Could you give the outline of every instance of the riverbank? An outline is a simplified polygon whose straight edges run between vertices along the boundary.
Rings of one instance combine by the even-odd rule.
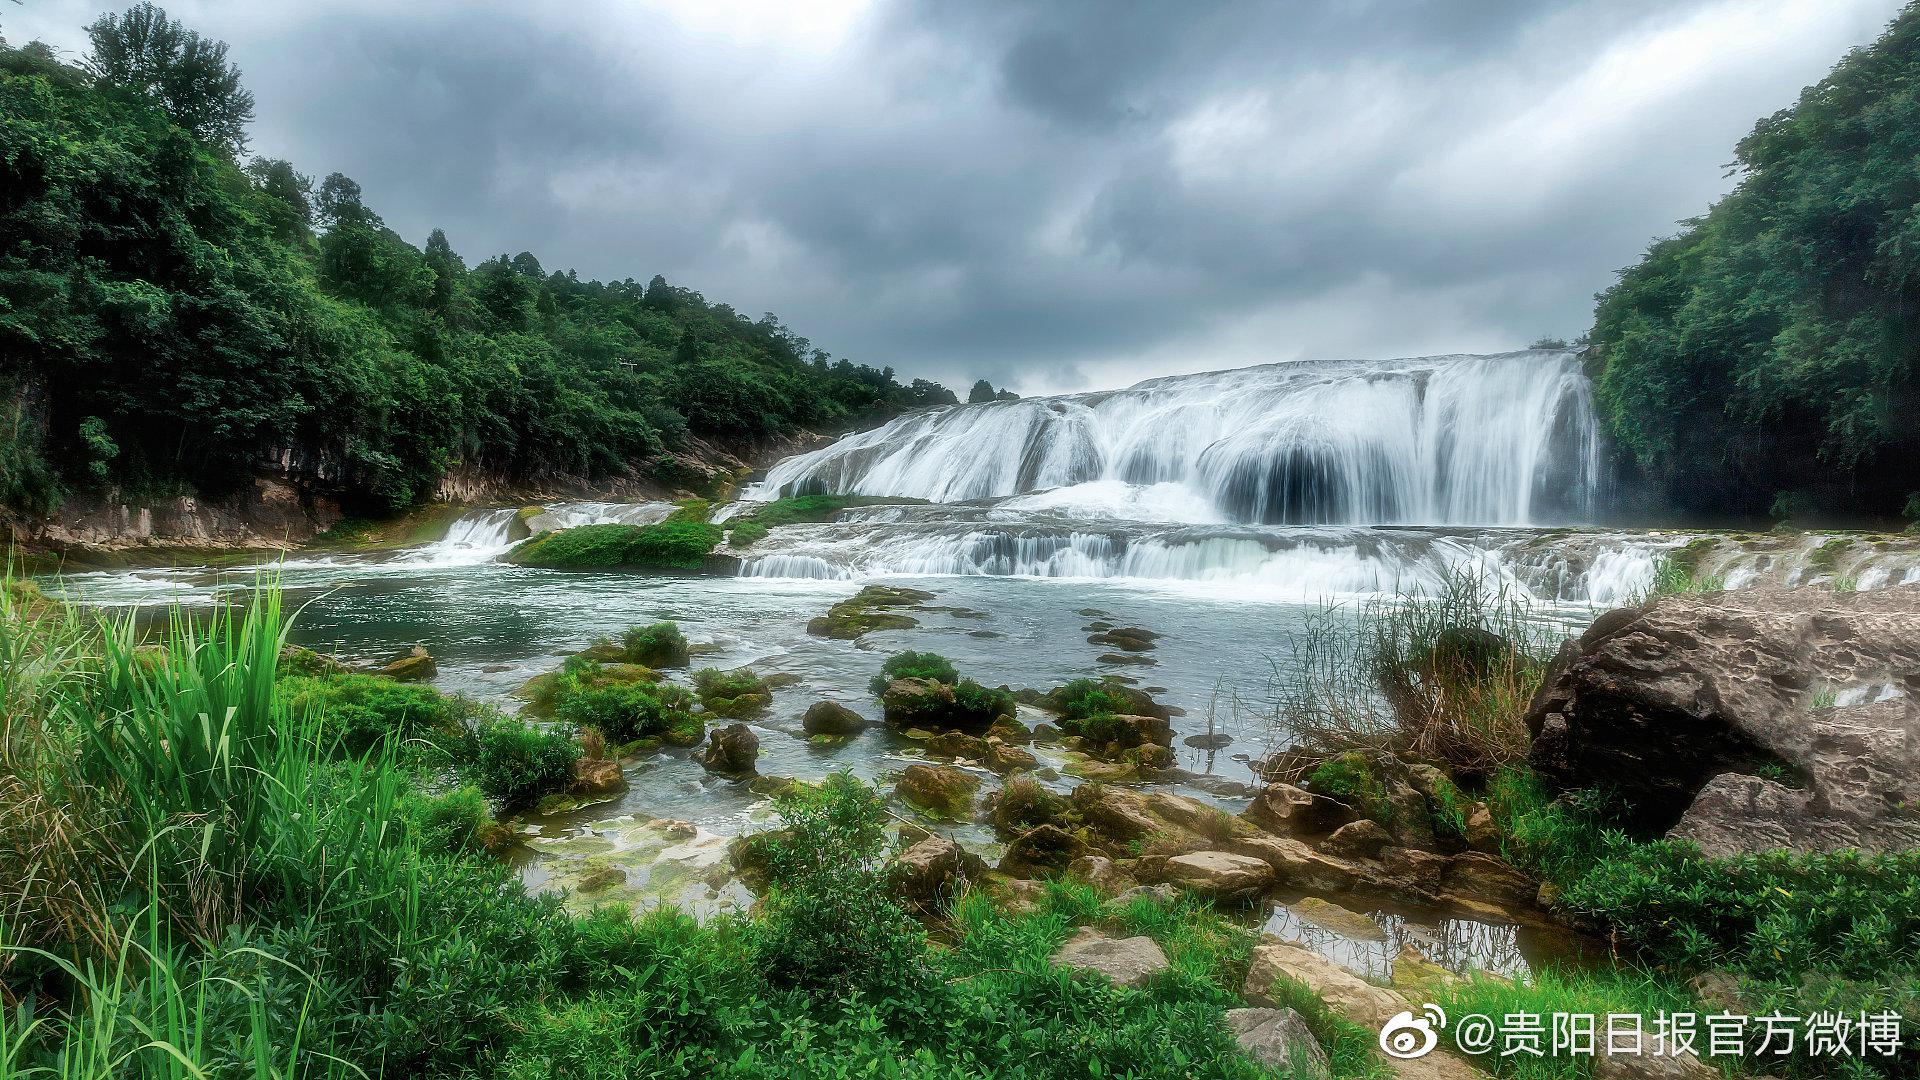
[[[1241,1073],[1260,1030],[1275,1038],[1285,1015],[1234,1016],[1234,1008],[1295,1009],[1341,1075],[1386,1075],[1366,1040],[1393,1014],[1431,1000],[1448,1010],[1670,1012],[1728,1009],[1899,1008],[1883,978],[1904,969],[1911,859],[1775,854],[1756,862],[1701,860],[1656,835],[1613,839],[1622,807],[1542,773],[1521,715],[1534,688],[1562,679],[1549,632],[1522,634],[1494,607],[1441,597],[1446,619],[1369,623],[1406,603],[1361,612],[1359,643],[1393,641],[1416,690],[1437,679],[1486,708],[1412,731],[1391,703],[1369,723],[1319,724],[1288,732],[1288,754],[1246,754],[1268,782],[1252,800],[1178,788],[1196,778],[1164,752],[1213,755],[1214,718],[1176,714],[1138,674],[969,690],[972,668],[916,651],[876,672],[873,686],[798,719],[793,756],[768,742],[781,696],[814,692],[757,666],[674,675],[721,659],[727,647],[656,628],[605,644],[582,643],[554,680],[526,687],[527,710],[562,725],[550,731],[420,688],[302,661],[298,676],[282,667],[263,708],[358,733],[349,744],[302,734],[327,783],[305,795],[331,807],[367,777],[391,776],[397,830],[450,842],[474,889],[527,900],[450,915],[472,943],[460,958],[395,953],[440,974],[425,984],[371,967],[338,993],[379,1017],[403,1001],[491,1030],[444,1050],[401,1040],[388,1049],[500,1075],[579,1071],[588,1059],[708,1069],[751,1050],[751,1075],[926,1052],[1010,1074],[1056,1075],[1022,1056],[1050,1046],[1061,1075],[1084,1075],[1091,1061],[1145,1075]],[[849,640],[822,624],[821,649],[885,654],[937,627],[986,629],[993,613],[898,588],[845,608]],[[986,996],[857,998],[794,985],[794,967],[877,950],[904,971],[971,986]],[[690,1002],[699,1018],[637,1038],[622,999],[674,1013],[677,982],[625,984],[605,969],[628,949],[721,990]],[[513,934],[599,942],[555,969],[537,1004],[484,973],[524,955]],[[1091,607],[1075,615],[1088,649],[1171,661],[1179,635]],[[1050,995],[1087,993],[1058,966],[1088,956],[1121,984],[1097,1005],[1121,1019],[1096,1038]],[[914,1017],[1031,1007],[1019,1053],[975,1043],[996,1026],[930,1033]],[[778,841],[838,827],[812,848],[842,862],[826,883],[782,885]],[[785,887],[879,919],[824,926],[773,901]],[[689,821],[668,809],[697,787],[736,793],[738,816]],[[834,778],[833,755],[861,742],[886,748],[863,772],[876,787]],[[799,1022],[819,1034],[802,1060],[755,1034]],[[173,665],[175,650],[120,649],[89,663]],[[627,927],[631,910],[665,901],[705,919],[704,928],[660,915]],[[1382,656],[1361,650],[1337,670],[1377,681]],[[1713,597],[1681,592],[1687,619],[1715,619]],[[315,1040],[349,1038],[365,1021],[335,1016]],[[1591,1062],[1566,1060],[1523,1075],[1586,1076]],[[1813,606],[1845,607],[1841,593],[1797,590]],[[1434,648],[1440,630],[1453,641],[1506,642],[1488,649]],[[1688,928],[1647,916],[1688,902]],[[795,783],[791,764],[824,753],[827,761]],[[1876,604],[1920,607],[1907,589],[1882,594]],[[753,843],[729,842],[720,821],[740,822]],[[1832,1063],[1801,1057],[1794,1068],[1815,1076]],[[910,933],[886,903],[925,920]],[[233,903],[270,902],[279,885]],[[1177,1034],[1145,1045],[1156,1024]]]

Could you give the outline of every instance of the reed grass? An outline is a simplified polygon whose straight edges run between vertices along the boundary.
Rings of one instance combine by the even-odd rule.
[[[1523,714],[1564,634],[1540,618],[1522,595],[1476,571],[1462,568],[1446,574],[1437,588],[1369,599],[1352,608],[1338,604],[1322,605],[1289,638],[1289,659],[1275,663],[1270,720],[1295,750],[1287,757],[1294,771],[1304,774],[1322,761],[1356,749],[1386,751],[1481,776],[1523,758],[1529,742]]]

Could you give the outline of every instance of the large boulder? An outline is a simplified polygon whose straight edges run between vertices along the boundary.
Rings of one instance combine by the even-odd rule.
[[[702,765],[710,771],[726,776],[744,776],[754,773],[759,744],[758,736],[744,723],[734,723],[723,727],[716,727],[710,733],[708,746],[696,756]]]
[[[802,720],[803,730],[809,735],[841,736],[854,734],[865,726],[866,720],[859,714],[846,706],[831,700],[820,700],[809,707]]]
[[[571,767],[568,794],[578,798],[603,798],[617,795],[625,791],[628,786],[619,762],[602,757],[583,756],[574,760]]]
[[[924,912],[937,911],[961,892],[968,881],[983,876],[986,867],[978,858],[967,853],[951,840],[937,835],[928,835],[900,852],[888,869],[888,882],[894,893],[913,909]]]
[[[1275,782],[1261,788],[1243,815],[1250,822],[1268,831],[1284,835],[1310,837],[1326,834],[1355,819],[1357,815],[1352,809],[1337,801],[1285,782]]]
[[[1229,900],[1255,895],[1275,884],[1276,870],[1267,862],[1257,857],[1224,851],[1208,850],[1170,857],[1162,864],[1161,873],[1168,881],[1212,899]]]
[[[414,645],[407,654],[384,665],[374,673],[400,682],[427,681],[437,676],[437,663],[424,646]]]
[[[1646,606],[1609,612],[1562,650],[1529,710],[1533,767],[1561,790],[1603,786],[1619,791],[1632,811],[1631,824],[1645,835],[1671,831],[1718,856],[1785,846],[1805,851],[1905,849],[1920,844],[1920,588],[1920,586],[1841,594],[1815,589],[1755,589],[1721,594],[1662,597]]]
[[[1149,937],[1112,938],[1091,927],[1083,927],[1062,945],[1053,958],[1054,964],[1103,975],[1122,987],[1139,988],[1154,976],[1170,966],[1163,949]]]
[[[1339,1014],[1356,1023],[1376,1028],[1409,1007],[1405,998],[1393,991],[1370,983],[1311,950],[1268,935],[1254,948],[1242,994],[1251,1005],[1270,1007],[1284,1005],[1284,996],[1275,996],[1277,985],[1286,979],[1302,984]]]
[[[950,818],[965,818],[971,815],[974,794],[981,784],[978,778],[960,769],[941,765],[913,764],[905,769],[896,783],[895,792],[904,802],[919,809]]]
[[[1332,1080],[1332,1070],[1325,1053],[1299,1013],[1290,1008],[1241,1008],[1226,1011],[1224,1019],[1242,1052],[1257,1062],[1285,1076],[1303,1079]]]

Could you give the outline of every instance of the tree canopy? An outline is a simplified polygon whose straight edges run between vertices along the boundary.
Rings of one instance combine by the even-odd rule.
[[[1920,179],[1920,7],[1908,6],[1874,45],[1854,51],[1792,106],[1760,122],[1736,149],[1737,189],[1675,236],[1659,241],[1600,298],[1592,337],[1601,363],[1598,397],[1619,446],[1681,508],[1747,515],[1763,513],[1892,516],[1920,484]]]
[[[112,487],[125,496],[234,489],[264,467],[291,472],[379,512],[429,497],[447,471],[461,467],[511,479],[600,476],[643,468],[690,435],[744,437],[843,426],[956,399],[945,387],[829,356],[769,314],[755,320],[666,280],[597,282],[546,270],[530,252],[484,259],[470,268],[438,229],[418,249],[387,226],[351,179],[336,172],[317,184],[285,160],[237,161],[253,106],[221,44],[207,41],[145,4],[92,25],[94,53],[84,69],[60,62],[44,45],[0,49],[0,505],[43,511],[68,491]]]

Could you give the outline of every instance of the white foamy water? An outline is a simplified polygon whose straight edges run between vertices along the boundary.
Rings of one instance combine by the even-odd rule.
[[[475,564],[489,561],[512,547],[511,532],[518,511],[511,509],[469,511],[452,522],[445,537],[439,541],[405,552],[390,561],[395,565],[429,565],[438,566]]]
[[[1284,524],[1444,524],[1517,525],[1590,520],[1598,485],[1598,445],[1589,385],[1574,353],[1541,351],[1489,356],[1453,356],[1387,361],[1298,362],[1155,380],[1117,391],[923,410],[778,464],[747,498],[820,493],[904,496],[946,503],[1057,491],[1063,506],[1147,520]]]

